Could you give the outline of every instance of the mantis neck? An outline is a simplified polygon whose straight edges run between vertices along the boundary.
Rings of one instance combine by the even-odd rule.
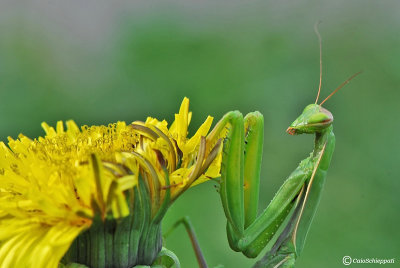
[[[313,158],[318,160],[320,153],[324,154],[321,160],[320,167],[318,167],[325,171],[328,169],[335,145],[335,137],[333,131],[333,126],[331,125],[322,131],[315,134],[315,141],[313,153]]]

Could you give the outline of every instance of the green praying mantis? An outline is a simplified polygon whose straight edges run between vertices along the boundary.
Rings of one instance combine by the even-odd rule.
[[[335,137],[333,131],[333,114],[322,106],[330,97],[361,72],[356,73],[344,82],[319,104],[318,103],[321,88],[322,72],[321,49],[321,38],[316,27],[315,29],[320,42],[320,79],[318,93],[315,103],[307,105],[298,118],[288,127],[287,131],[290,135],[305,134],[315,134],[314,148],[310,156],[300,162],[298,166],[285,181],[265,210],[257,216],[263,141],[263,116],[258,112],[249,113],[245,117],[238,111],[228,112],[217,124],[206,139],[212,139],[219,136],[223,131],[227,131],[223,147],[223,153],[219,191],[223,207],[227,220],[227,234],[230,247],[235,251],[240,252],[250,258],[256,258],[272,239],[277,238],[272,247],[263,258],[255,264],[253,268],[282,267],[294,267],[295,261],[302,251],[305,243],[306,237],[317,209],[327,173],[335,147]],[[206,263],[196,240],[192,226],[188,219],[184,218],[176,224],[184,223],[192,241],[200,268],[208,267]]]

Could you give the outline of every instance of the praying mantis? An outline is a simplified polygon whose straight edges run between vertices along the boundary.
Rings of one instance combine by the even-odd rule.
[[[227,235],[230,247],[235,251],[240,252],[250,258],[256,258],[272,239],[277,238],[271,249],[252,267],[256,268],[279,267],[294,267],[295,261],[302,252],[308,232],[317,209],[335,146],[335,137],[333,131],[333,114],[322,106],[326,101],[360,72],[353,75],[344,82],[318,105],[318,101],[321,89],[322,72],[321,49],[321,40],[316,23],[315,30],[320,42],[320,79],[318,92],[315,103],[307,105],[302,112],[286,131],[289,135],[308,134],[315,135],[314,148],[309,157],[303,160],[285,181],[265,210],[257,216],[263,141],[263,115],[258,112],[249,113],[245,117],[238,111],[228,112],[217,124],[211,133],[207,136],[207,140],[212,140],[224,133],[223,153],[219,191],[225,215],[227,219]],[[184,223],[193,243],[200,268],[208,267],[202,255],[195,238],[193,229],[187,217],[179,222]]]

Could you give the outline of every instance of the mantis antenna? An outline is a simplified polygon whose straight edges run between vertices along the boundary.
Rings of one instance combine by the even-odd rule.
[[[337,88],[327,97],[320,103],[320,107],[325,102],[333,95],[339,90],[343,87],[355,77],[361,73],[363,72],[361,71],[358,72],[354,74],[349,78],[345,81]]]
[[[322,21],[317,21],[314,26],[314,30],[318,38],[319,42],[319,48],[320,56],[319,54],[320,62],[320,67],[319,86],[318,91],[316,99],[315,104],[317,104],[320,94],[322,82],[322,39],[318,29],[318,27],[321,22]],[[362,71],[359,72],[353,75],[345,81],[336,89],[326,98],[320,103],[320,106],[339,90],[345,85],[349,82],[355,77],[361,73]]]
[[[320,56],[319,54],[320,62],[320,70],[319,85],[317,97],[315,103],[316,105],[317,103],[319,98],[322,82],[322,39],[320,34],[318,30],[318,26],[321,22],[322,21],[317,21],[314,26],[314,30],[318,38],[319,42],[319,48]]]

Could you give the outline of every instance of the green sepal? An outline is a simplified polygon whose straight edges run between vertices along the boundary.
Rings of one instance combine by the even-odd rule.
[[[144,225],[140,237],[137,256],[138,256],[138,262],[142,264],[151,265],[154,261],[162,247],[161,223],[156,223],[151,219],[152,211],[149,191],[145,183],[141,177],[139,177],[139,182],[138,187],[142,205],[141,209],[144,212],[142,220]]]
[[[153,264],[160,265],[163,267],[168,268],[170,268],[174,266],[175,264],[175,268],[180,268],[180,262],[178,258],[175,254],[175,253],[163,247],[161,251],[159,253],[156,260]],[[152,265],[152,267],[156,267],[154,266]]]
[[[129,216],[119,219],[113,219],[108,217],[103,221],[98,213],[93,221],[92,226],[87,230],[79,235],[63,258],[62,263],[80,263],[92,267],[100,268],[104,267],[116,267],[129,268],[139,263],[151,266],[161,249],[161,223],[155,224],[151,218],[151,206],[149,193],[146,185],[140,176],[138,186],[126,192],[127,203],[129,204],[130,212]]]

